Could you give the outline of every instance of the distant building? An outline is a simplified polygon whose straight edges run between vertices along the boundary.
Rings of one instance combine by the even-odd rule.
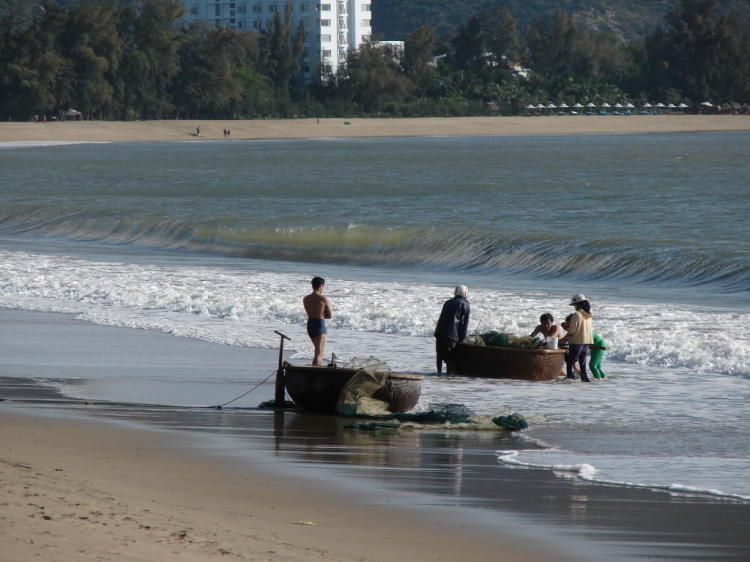
[[[371,44],[376,47],[390,47],[395,54],[402,55],[404,51],[404,47],[405,43],[404,41],[376,41]]]
[[[301,22],[307,31],[302,68],[306,82],[315,78],[319,65],[328,65],[333,72],[345,58],[348,49],[356,49],[362,42],[369,41],[371,34],[371,0],[333,0],[323,3],[312,2],[305,0],[291,0],[293,23],[295,31]],[[208,22],[218,26],[247,31],[262,31],[278,11],[283,13],[287,1],[279,0],[204,0],[200,1],[182,0],[187,12],[184,19],[189,23]]]

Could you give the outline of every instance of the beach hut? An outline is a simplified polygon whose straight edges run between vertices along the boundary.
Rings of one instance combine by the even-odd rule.
[[[579,110],[584,108],[584,106],[578,102],[571,107],[577,111],[573,112],[576,114],[580,111]]]
[[[542,103],[536,105],[536,109],[539,111],[540,115],[541,113],[545,108],[545,107]]]
[[[616,110],[615,113],[620,114],[622,114],[622,109],[624,109],[624,106],[618,102],[614,104],[613,108]]]
[[[666,106],[663,103],[659,102],[661,103],[657,103],[654,107],[659,110],[663,110]]]
[[[679,109],[681,113],[684,113],[684,110],[689,107],[684,103],[680,103],[677,107],[677,109]]]
[[[499,111],[499,108],[495,102],[486,102],[484,105],[484,109],[485,113],[487,116],[491,116],[495,114]]]
[[[671,113],[675,111],[673,110],[676,109],[676,106],[673,104],[671,103],[666,106],[667,110]]]
[[[586,107],[589,113],[593,113],[593,111],[597,106],[593,103],[589,102],[585,107]]]

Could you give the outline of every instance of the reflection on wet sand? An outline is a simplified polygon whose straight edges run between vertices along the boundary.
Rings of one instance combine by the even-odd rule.
[[[297,411],[229,410],[98,406],[68,407],[55,413],[79,416],[83,414],[170,430],[187,431],[222,437],[196,440],[197,446],[213,455],[229,457],[274,471],[283,470],[293,478],[318,477],[325,473],[325,485],[344,488],[347,484],[358,489],[357,501],[382,502],[422,511],[436,506],[453,509],[469,507],[478,509],[454,512],[437,511],[447,517],[460,519],[463,525],[473,525],[499,529],[508,524],[508,513],[526,520],[571,527],[614,548],[630,548],[637,543],[678,558],[689,553],[679,540],[693,523],[700,522],[700,542],[706,553],[720,549],[723,556],[732,558],[750,550],[750,538],[739,528],[750,512],[750,506],[728,502],[712,502],[702,498],[684,496],[674,497],[649,491],[594,485],[574,479],[562,478],[545,471],[498,464],[496,450],[539,449],[537,444],[526,440],[523,434],[499,431],[419,430],[355,430],[342,427],[352,420]],[[623,543],[623,532],[630,537]],[[311,476],[310,468],[319,469]],[[701,549],[694,545],[692,554]]]

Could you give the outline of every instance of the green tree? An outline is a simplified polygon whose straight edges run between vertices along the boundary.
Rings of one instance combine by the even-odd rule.
[[[178,54],[180,43],[184,36],[178,21],[184,12],[182,3],[178,0],[146,0],[139,12],[126,12],[123,25],[125,29],[124,46],[120,68],[120,80],[121,100],[124,105],[132,103],[139,111],[141,117],[146,119],[163,117],[174,109],[170,93],[171,85],[180,68],[180,63]]]
[[[434,50],[437,39],[437,33],[433,27],[423,26],[406,37],[404,43],[404,52],[402,62],[405,74],[418,88],[421,93],[425,94],[436,85],[437,73],[434,58]]]
[[[667,14],[665,26],[654,33],[647,41],[650,80],[653,85],[651,92],[655,97],[662,95],[666,89],[676,89],[695,103],[710,99],[734,95],[734,86],[737,81],[731,74],[736,72],[737,67],[742,65],[742,36],[737,20],[729,16],[717,16],[718,0],[681,0],[679,8]]]
[[[501,64],[507,60],[516,60],[520,53],[520,40],[517,27],[517,22],[509,8],[506,6],[497,6],[487,14],[483,28],[483,36],[485,48],[491,54],[490,57],[497,64]]]
[[[273,19],[268,21],[264,40],[262,43],[263,53],[266,63],[266,73],[271,79],[275,86],[281,91],[289,91],[300,70],[300,60],[304,51],[304,44],[306,36],[306,30],[301,23],[295,34],[293,27],[291,2],[287,2],[283,13],[276,12]]]
[[[61,55],[70,63],[66,66],[71,87],[67,95],[60,99],[61,103],[70,102],[85,114],[90,114],[102,110],[111,104],[114,91],[111,81],[117,70],[122,52],[122,44],[118,31],[119,10],[114,0],[92,0],[69,8],[66,23],[58,40]]]
[[[237,31],[225,28],[202,27],[197,31],[189,34],[182,40],[180,52],[181,70],[175,78],[174,85],[174,100],[179,110],[183,110],[186,115],[198,118],[200,114],[225,117],[233,115],[231,109],[239,102],[242,90],[240,84],[235,80],[234,73],[239,63],[245,62],[237,58],[241,55],[236,48]]]
[[[337,85],[347,98],[354,102],[366,113],[381,111],[387,103],[402,103],[406,101],[414,90],[414,86],[401,71],[397,53],[390,45],[376,46],[370,43],[363,43],[358,50],[349,52],[345,63],[341,65],[337,74]]]
[[[51,111],[59,104],[59,100],[67,98],[72,88],[70,81],[70,61],[60,54],[57,43],[58,38],[66,25],[67,15],[58,5],[49,3],[41,7],[36,17],[24,17],[19,19],[15,11],[9,10],[0,19],[0,107],[3,113],[11,117],[27,119],[36,114]]]

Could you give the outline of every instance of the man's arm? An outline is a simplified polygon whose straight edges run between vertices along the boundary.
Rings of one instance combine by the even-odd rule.
[[[467,336],[470,317],[470,308],[467,307],[466,312],[461,323],[459,328],[458,339],[459,342],[464,340]]]
[[[331,319],[332,317],[332,304],[329,298],[328,297],[324,297],[325,301],[324,310],[324,318],[327,319]]]

